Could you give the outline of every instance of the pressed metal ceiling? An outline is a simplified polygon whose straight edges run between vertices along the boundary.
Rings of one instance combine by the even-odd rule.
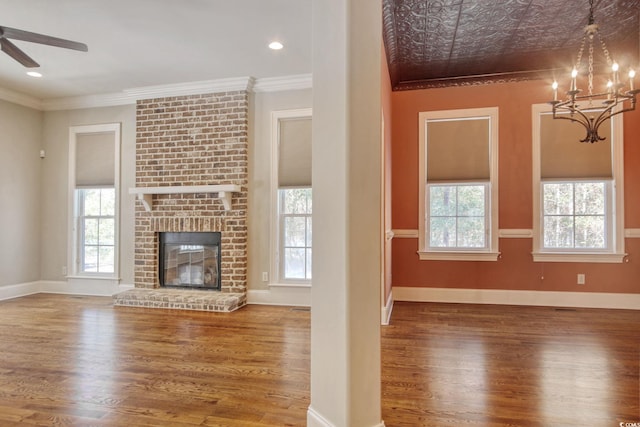
[[[541,78],[550,78],[571,69],[579,48],[584,28],[588,20],[589,4],[586,0],[383,0],[383,35],[392,83],[394,90],[401,90]],[[600,29],[600,33],[614,59],[620,63],[623,68],[640,65],[640,0],[594,0],[594,18]],[[597,40],[594,46],[596,66],[604,61]],[[585,50],[583,64],[587,64]]]

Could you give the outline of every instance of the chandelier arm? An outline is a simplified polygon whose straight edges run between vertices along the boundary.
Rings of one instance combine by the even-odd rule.
[[[578,123],[584,127],[586,131],[586,135],[585,138],[580,140],[580,142],[585,142],[587,141],[594,142],[592,136],[594,133],[592,129],[592,125],[591,121],[587,116],[582,113],[578,111],[579,117],[578,118],[574,117],[570,117],[559,115],[557,117],[554,110],[554,119],[568,120],[575,123]]]
[[[572,114],[571,115],[570,117],[556,116],[556,113],[554,108],[554,118],[559,119],[564,119],[583,124],[583,126],[588,127],[586,124],[591,122],[591,120],[586,114],[579,110],[575,109],[567,109],[565,110]],[[579,120],[579,119],[575,117],[575,114],[577,114],[584,120]]]
[[[625,108],[614,112],[609,115],[608,118],[610,118],[619,114],[621,114],[627,112],[634,111],[635,109],[635,103],[632,102],[632,106],[631,107],[627,107]]]
[[[592,124],[592,130],[591,143],[595,142],[595,139],[602,141],[607,138],[599,135],[599,128],[605,121],[610,119],[611,115],[610,108],[605,109],[607,110],[602,111],[600,115],[597,118]]]

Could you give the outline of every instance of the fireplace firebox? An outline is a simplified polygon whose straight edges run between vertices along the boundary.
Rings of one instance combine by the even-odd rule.
[[[174,288],[184,288],[214,290],[221,290],[221,233],[217,232],[165,232],[159,234],[159,278],[161,287]]]

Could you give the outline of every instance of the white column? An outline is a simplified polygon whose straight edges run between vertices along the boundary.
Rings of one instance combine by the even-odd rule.
[[[313,275],[311,322],[311,403],[308,413],[308,426],[365,427],[382,426],[380,396],[380,349],[381,195],[380,102],[381,0],[313,0]]]

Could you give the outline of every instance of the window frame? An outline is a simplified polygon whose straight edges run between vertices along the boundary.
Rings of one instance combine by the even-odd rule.
[[[483,216],[484,226],[484,231],[483,231],[485,243],[483,247],[470,247],[454,246],[448,247],[430,246],[430,240],[431,228],[428,220],[435,216],[429,216],[426,220],[425,226],[426,230],[425,240],[426,240],[427,249],[434,252],[444,251],[449,252],[485,252],[489,249],[490,241],[490,193],[490,181],[459,181],[451,182],[439,181],[432,183],[426,183],[426,207],[430,207],[430,189],[433,187],[451,187],[474,186],[480,186],[484,187],[484,212]],[[457,219],[464,216],[455,215],[450,217]],[[460,200],[456,195],[456,203]]]
[[[112,186],[98,186],[86,187],[82,186],[76,188],[77,211],[75,216],[77,222],[77,226],[76,258],[77,261],[76,272],[83,275],[90,275],[111,276],[114,272],[94,272],[88,271],[83,268],[85,259],[84,255],[86,246],[96,246],[99,253],[101,247],[113,247],[114,257],[113,264],[115,272],[116,253],[116,237],[115,220],[116,216],[115,207],[116,189]],[[112,245],[102,245],[99,243],[95,245],[86,245],[85,238],[86,229],[84,226],[84,219],[112,219],[114,223],[114,240]],[[86,190],[103,190],[105,189],[114,189],[114,210],[113,215],[86,215],[84,211]]]
[[[304,213],[285,213],[284,210],[284,192],[288,190],[303,189],[309,189],[311,192],[311,201],[313,196],[312,189],[311,187],[293,187],[291,188],[279,188],[278,193],[279,205],[278,209],[279,213],[279,252],[281,256],[279,258],[279,280],[283,283],[299,283],[310,284],[312,279],[313,278],[306,278],[306,274],[308,270],[306,252],[308,251],[312,252],[312,245],[307,246],[306,237],[305,235],[305,247],[294,247],[299,249],[302,248],[305,250],[305,278],[289,278],[285,277],[285,251],[288,247],[286,244],[285,231],[286,233],[285,222],[286,218],[305,218],[305,231],[307,226],[306,224],[308,219],[312,219],[312,212],[308,211]]]
[[[121,123],[107,123],[106,124],[71,126],[69,128],[68,198],[69,202],[68,228],[67,261],[67,265],[64,269],[66,272],[65,276],[69,279],[96,279],[119,280],[120,256],[120,165]],[[80,270],[80,231],[78,214],[79,212],[79,203],[77,189],[84,187],[76,185],[76,149],[78,141],[78,136],[85,134],[97,134],[99,133],[113,133],[114,141],[114,186],[115,191],[114,222],[114,269],[113,273],[84,272]]]
[[[601,263],[622,263],[625,257],[624,216],[624,185],[623,152],[624,142],[623,135],[623,120],[622,115],[613,116],[611,125],[612,178],[597,178],[549,179],[545,180],[541,178],[541,115],[551,113],[551,108],[549,104],[533,104],[532,109],[532,166],[533,174],[532,178],[533,186],[533,244],[532,253],[534,262],[578,262]],[[608,235],[604,237],[611,242],[607,249],[590,248],[547,248],[543,247],[544,195],[542,190],[543,182],[602,182],[609,181],[606,191],[607,204],[605,211],[609,221],[606,228]],[[577,140],[575,144],[582,144]]]
[[[420,260],[482,261],[497,261],[499,256],[498,201],[498,139],[499,111],[498,107],[432,111],[419,112],[419,217],[418,254]],[[487,246],[483,248],[433,248],[429,246],[429,204],[428,195],[429,183],[427,182],[426,157],[427,152],[426,129],[428,121],[477,119],[486,118],[489,122],[489,172],[490,176],[488,181],[456,181],[460,183],[486,183],[489,194],[485,194],[485,221],[489,221],[485,228]],[[433,182],[434,185],[441,182]]]
[[[280,188],[278,180],[279,162],[280,128],[280,121],[284,119],[312,118],[312,108],[302,108],[300,109],[276,110],[271,112],[271,177],[270,188],[271,197],[270,254],[270,270],[268,286],[273,287],[281,286],[294,287],[311,287],[313,280],[303,279],[284,279],[282,264],[284,261],[282,251],[283,241],[281,221],[280,198]]]

